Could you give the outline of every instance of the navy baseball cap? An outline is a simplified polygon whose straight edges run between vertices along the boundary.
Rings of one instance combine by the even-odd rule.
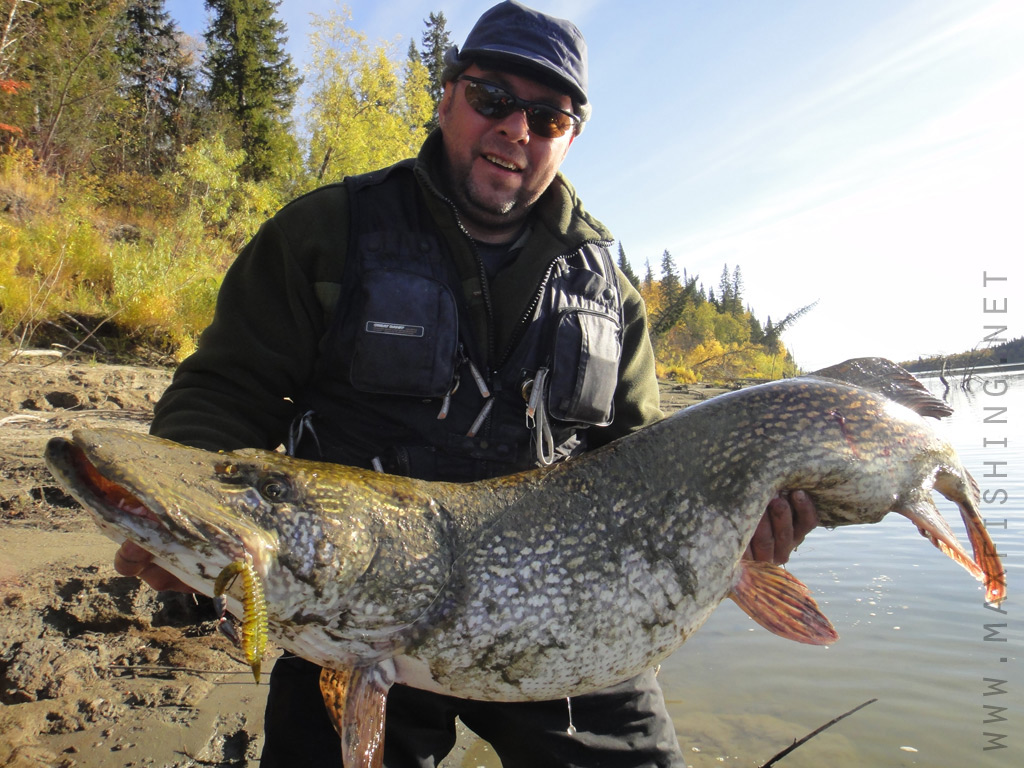
[[[474,61],[508,67],[515,72],[520,71],[569,95],[585,121],[589,115],[587,88],[587,48],[583,35],[572,22],[547,15],[512,0],[507,0],[491,8],[481,16],[470,32],[461,51],[454,45],[445,54],[445,69],[441,79],[445,82],[453,80]]]

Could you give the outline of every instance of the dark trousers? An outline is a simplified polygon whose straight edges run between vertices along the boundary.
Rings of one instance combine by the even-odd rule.
[[[434,768],[456,743],[455,718],[459,717],[467,727],[491,744],[506,768],[686,768],[660,688],[650,671],[605,691],[572,698],[572,720],[577,733],[570,735],[568,706],[565,700],[517,703],[467,701],[398,685],[391,687],[387,702],[384,759],[385,768]],[[291,657],[278,659],[272,672],[265,721],[265,742],[260,768],[342,768],[339,740],[327,716],[319,690],[319,666]]]

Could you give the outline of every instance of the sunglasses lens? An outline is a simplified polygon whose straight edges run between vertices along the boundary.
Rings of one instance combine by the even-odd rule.
[[[556,110],[539,106],[526,109],[527,124],[531,132],[547,138],[558,138],[573,128],[573,120],[567,115]]]
[[[571,116],[556,109],[539,104],[527,104],[517,99],[514,95],[495,85],[473,81],[466,79],[465,96],[470,106],[480,115],[494,119],[504,119],[518,109],[524,109],[529,130],[536,135],[548,138],[558,138],[574,128],[575,122]]]
[[[511,95],[496,86],[470,81],[466,81],[465,95],[468,102],[473,109],[483,116],[498,119],[503,119],[513,112],[516,107],[515,102]]]

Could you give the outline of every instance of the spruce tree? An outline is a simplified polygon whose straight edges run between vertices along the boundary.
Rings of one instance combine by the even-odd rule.
[[[723,268],[719,283],[719,302],[718,307],[720,312],[725,313],[730,313],[734,304],[733,284],[730,275],[727,263]]]
[[[236,131],[235,142],[247,153],[242,172],[252,180],[260,181],[270,178],[297,158],[297,145],[290,133],[290,115],[301,80],[289,54],[285,50],[285,25],[275,15],[280,3],[273,0],[206,0],[206,6],[213,13],[210,27],[204,36],[207,44],[205,63],[208,72],[210,98],[230,119]]]
[[[427,126],[428,131],[437,127],[437,110],[443,91],[443,84],[441,78],[444,67],[444,54],[452,45],[450,34],[446,28],[447,20],[442,10],[437,13],[430,13],[428,19],[424,20],[426,28],[422,36],[422,51],[420,55],[422,64],[426,67],[429,75],[429,84],[428,89],[434,106],[434,110]]]
[[[732,277],[731,292],[731,304],[729,311],[736,316],[741,316],[743,313],[743,303],[742,299],[743,283],[740,271],[738,264],[734,269]]]
[[[620,241],[618,252],[618,260],[617,265],[619,269],[632,285],[639,290],[641,284],[640,279],[632,268],[625,254],[623,246]]]
[[[178,150],[191,120],[183,118],[184,105],[197,97],[193,92],[197,75],[189,54],[181,48],[182,33],[165,9],[165,0],[131,0],[127,5],[122,26],[117,35],[116,50],[122,66],[122,82],[119,90],[124,104],[118,118],[119,136],[115,164],[123,170],[135,170],[147,173],[158,173],[166,167]]]

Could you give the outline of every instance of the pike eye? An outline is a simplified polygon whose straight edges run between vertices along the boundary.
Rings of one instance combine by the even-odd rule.
[[[262,480],[257,489],[261,496],[268,501],[272,503],[279,503],[290,501],[293,496],[293,489],[290,482],[285,478],[281,476],[270,476]]]

